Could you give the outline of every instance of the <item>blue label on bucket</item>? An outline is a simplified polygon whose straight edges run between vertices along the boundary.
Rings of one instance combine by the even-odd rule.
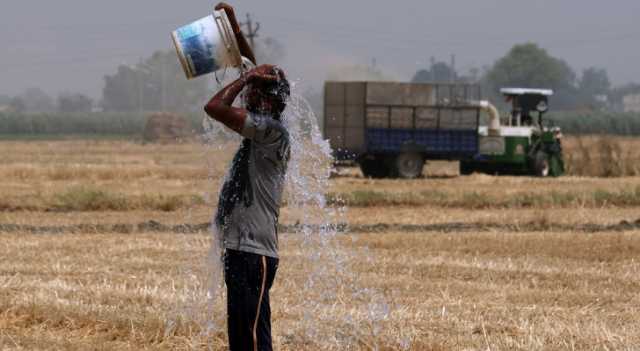
[[[209,16],[177,29],[174,33],[181,47],[182,54],[188,65],[190,72],[193,77],[205,74],[210,73],[220,68],[216,58],[217,45],[220,45],[220,36],[213,16]]]
[[[196,23],[195,23],[183,27],[178,29],[177,32],[178,37],[182,39],[186,39],[191,38],[198,35],[198,33],[196,30],[196,26],[195,28]]]

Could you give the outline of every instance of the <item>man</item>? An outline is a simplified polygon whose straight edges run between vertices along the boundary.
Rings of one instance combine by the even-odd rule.
[[[242,145],[235,155],[230,172],[221,190],[215,222],[223,238],[225,273],[227,292],[228,335],[231,350],[272,350],[270,318],[269,291],[275,277],[278,263],[278,244],[277,231],[279,211],[289,155],[289,136],[280,119],[290,93],[289,84],[282,70],[270,65],[262,65],[246,73],[216,94],[204,107],[207,114],[243,136]],[[240,30],[232,8],[224,2],[215,7],[225,10],[235,33],[242,55],[256,62],[253,54]],[[245,108],[232,107],[233,101],[244,91]]]

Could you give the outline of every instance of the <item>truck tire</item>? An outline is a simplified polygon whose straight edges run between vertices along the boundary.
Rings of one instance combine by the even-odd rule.
[[[395,170],[398,177],[407,179],[411,179],[416,178],[422,175],[423,170],[424,166],[424,160],[423,156],[419,153],[415,152],[406,152],[397,156],[395,160]]]
[[[377,158],[373,159],[364,159],[358,162],[362,173],[365,178],[384,178],[389,176],[389,170],[386,164],[383,159]]]
[[[534,174],[539,177],[545,177],[549,176],[550,172],[550,166],[549,157],[546,153],[542,151],[538,151],[535,156],[534,163]]]
[[[474,171],[474,167],[472,163],[471,162],[461,161],[459,163],[459,171],[460,175],[471,175]]]

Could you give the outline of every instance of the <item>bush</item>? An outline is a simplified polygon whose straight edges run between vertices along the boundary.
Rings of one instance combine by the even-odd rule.
[[[108,211],[106,210],[119,211],[130,209],[130,204],[124,196],[91,187],[72,187],[64,192],[56,195],[55,200],[54,209],[64,211]]]

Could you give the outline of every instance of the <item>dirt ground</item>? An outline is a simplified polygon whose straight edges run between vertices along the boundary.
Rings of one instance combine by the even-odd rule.
[[[567,193],[579,200],[526,205],[469,207],[430,200],[384,207],[373,202],[349,208],[339,222],[339,233],[318,253],[308,237],[294,233],[298,209],[282,208],[281,262],[272,292],[274,347],[279,350],[532,350],[636,350],[640,348],[640,294],[640,209],[633,197],[640,197],[640,177],[604,178],[574,177],[547,179],[477,175],[458,177],[455,163],[429,164],[424,178],[408,181],[363,179],[355,168],[342,170],[331,180],[329,192],[346,196],[374,191],[385,196],[402,196],[419,193],[459,199],[516,198],[524,194],[553,198]],[[0,350],[223,350],[227,346],[222,315],[212,316],[218,327],[209,330],[199,321],[201,302],[191,303],[201,288],[193,277],[204,277],[210,239],[205,226],[213,213],[216,193],[232,152],[192,144],[162,145],[109,141],[0,142],[0,317]],[[126,202],[130,206],[105,210],[62,209],[56,205],[71,190],[100,189],[125,200],[149,196],[196,196],[203,201],[181,202],[170,208]],[[598,191],[631,196],[623,202],[580,202]],[[223,302],[218,299],[212,309],[223,312]]]

